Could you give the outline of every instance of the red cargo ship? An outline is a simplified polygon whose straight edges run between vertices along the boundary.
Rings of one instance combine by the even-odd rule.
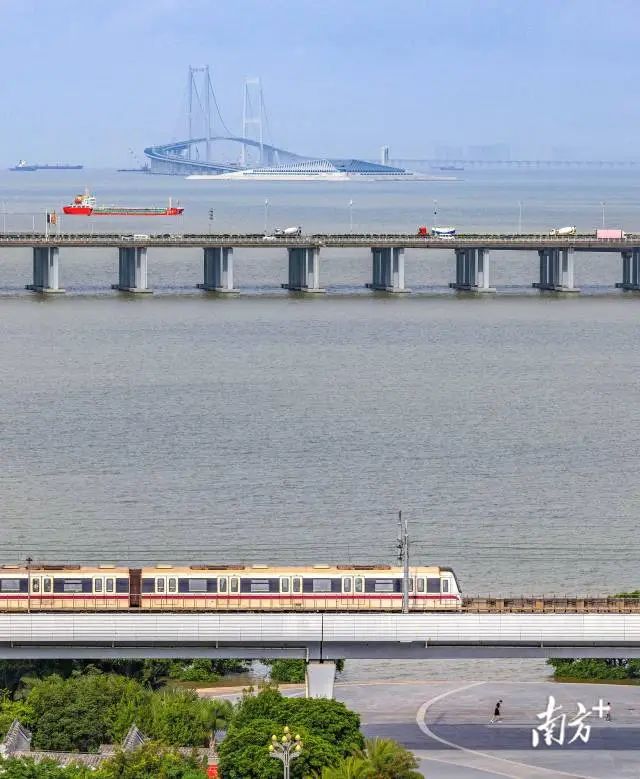
[[[183,214],[184,208],[173,206],[170,198],[168,207],[147,207],[107,205],[97,205],[95,197],[86,190],[84,194],[75,196],[73,204],[63,206],[63,212],[69,215],[92,216],[176,216]]]

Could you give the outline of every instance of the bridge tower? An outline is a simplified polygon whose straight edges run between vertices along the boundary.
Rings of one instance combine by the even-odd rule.
[[[258,141],[260,145],[260,165],[265,164],[264,153],[264,127],[266,117],[263,92],[260,78],[245,78],[243,93],[243,103],[242,134],[243,138],[250,138]],[[241,163],[242,167],[248,167],[247,144],[242,144]]]
[[[187,97],[187,125],[188,139],[194,139],[194,132],[197,137],[204,136],[206,149],[205,153],[207,161],[210,161],[210,146],[213,133],[213,119],[212,110],[214,109],[222,126],[228,131],[220,113],[208,65],[194,66],[190,64],[188,74]],[[188,159],[192,159],[192,145],[188,145]]]

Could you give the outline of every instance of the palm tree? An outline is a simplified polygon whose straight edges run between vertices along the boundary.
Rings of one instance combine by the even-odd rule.
[[[316,779],[370,779],[372,776],[368,762],[357,756],[351,756],[340,762],[337,766],[329,767],[325,767],[320,775],[317,775]]]
[[[368,779],[422,779],[422,775],[414,770],[418,765],[416,758],[410,751],[391,739],[376,738],[366,740],[364,749],[359,756],[366,766],[369,772],[363,775]]]

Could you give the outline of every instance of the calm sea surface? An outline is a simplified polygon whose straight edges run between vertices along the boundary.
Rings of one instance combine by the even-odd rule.
[[[640,393],[640,299],[613,289],[621,274],[619,255],[577,255],[576,280],[584,295],[568,299],[543,298],[529,289],[537,271],[537,254],[493,254],[493,280],[499,294],[484,299],[460,299],[447,290],[454,268],[452,252],[407,252],[407,282],[415,293],[398,299],[375,298],[362,288],[371,273],[368,252],[331,251],[322,256],[322,281],[330,293],[321,299],[294,299],[279,289],[286,270],[284,251],[236,251],[236,280],[246,294],[233,300],[210,299],[193,288],[202,275],[200,251],[149,252],[151,296],[134,300],[110,291],[117,265],[116,252],[61,250],[61,281],[68,295],[43,300],[22,291],[32,269],[28,250],[0,251],[0,498],[0,557],[79,560],[308,562],[392,560],[396,538],[395,513],[401,507],[410,519],[415,562],[452,564],[467,593],[610,593],[640,586],[638,542]],[[0,173],[0,201],[8,231],[41,226],[46,207],[60,207],[88,183],[102,202],[161,203],[171,195],[187,208],[181,220],[65,220],[64,229],[178,232],[207,231],[207,209],[215,208],[214,231],[262,231],[267,198],[269,227],[299,224],[310,231],[349,230],[349,199],[353,199],[354,230],[409,230],[432,222],[435,198],[439,221],[470,230],[516,230],[519,200],[523,200],[523,230],[540,230],[571,223],[586,231],[601,224],[604,200],[606,224],[640,232],[640,185],[633,171],[466,172],[459,182],[290,184],[189,182],[176,178],[85,171],[78,173]],[[347,677],[524,675],[535,679],[546,673],[542,663],[351,664]]]

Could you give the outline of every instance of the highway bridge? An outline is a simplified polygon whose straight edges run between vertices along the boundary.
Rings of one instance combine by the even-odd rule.
[[[317,697],[332,697],[335,659],[385,659],[540,658],[557,657],[640,658],[640,613],[436,613],[432,614],[346,613],[223,614],[219,613],[39,613],[35,614],[0,614],[0,659],[84,658],[89,659],[134,658],[301,658],[308,662],[308,694]]]
[[[539,276],[531,285],[540,290],[557,293],[579,293],[574,281],[575,255],[582,252],[617,252],[621,258],[621,277],[615,286],[628,291],[640,291],[640,234],[629,234],[619,239],[597,239],[593,234],[561,237],[544,234],[461,234],[453,238],[394,233],[269,235],[259,234],[170,234],[138,235],[77,233],[73,234],[8,233],[0,235],[0,251],[20,247],[32,248],[33,255],[33,279],[27,288],[40,293],[58,293],[64,291],[60,284],[59,253],[62,248],[111,248],[118,251],[118,279],[112,288],[131,293],[149,293],[147,249],[203,249],[203,281],[196,286],[206,291],[223,294],[237,294],[240,290],[235,286],[234,249],[287,249],[288,279],[280,285],[293,292],[320,293],[325,291],[320,282],[321,251],[325,249],[368,249],[371,256],[371,281],[366,285],[374,291],[403,294],[409,292],[405,279],[405,250],[425,249],[425,260],[430,250],[449,250],[455,255],[455,278],[448,286],[460,292],[484,293],[497,291],[491,284],[490,257],[493,251],[536,251],[539,259]]]

